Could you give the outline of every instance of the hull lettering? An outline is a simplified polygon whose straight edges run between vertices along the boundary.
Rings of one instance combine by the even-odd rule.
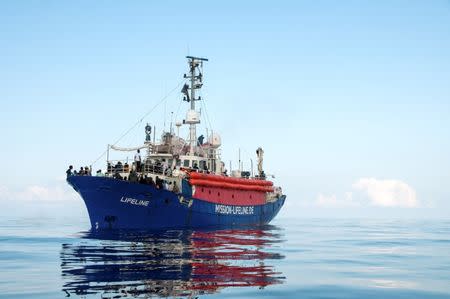
[[[128,204],[140,206],[145,206],[147,207],[149,203],[149,201],[144,200],[140,200],[128,197],[123,197],[119,200],[122,202]]]
[[[216,204],[215,207],[215,212],[219,214],[232,215],[253,215],[254,213],[254,206],[232,206]]]

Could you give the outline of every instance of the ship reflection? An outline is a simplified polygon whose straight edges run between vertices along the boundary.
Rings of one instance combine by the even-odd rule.
[[[67,296],[78,295],[101,294],[102,298],[144,297],[191,296],[215,293],[226,287],[256,287],[263,288],[270,285],[283,283],[285,278],[270,265],[270,261],[285,258],[277,252],[278,243],[282,242],[282,235],[276,227],[270,226],[264,229],[242,230],[197,231],[169,231],[157,233],[123,231],[105,233],[91,232],[82,234],[82,240],[72,244],[62,244],[61,265],[64,284],[63,289]]]

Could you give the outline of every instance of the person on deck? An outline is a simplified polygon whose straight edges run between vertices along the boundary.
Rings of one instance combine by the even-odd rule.
[[[114,175],[114,178],[117,179],[122,180],[123,179],[119,172],[116,171]]]
[[[180,189],[178,187],[176,183],[176,181],[174,181],[173,184],[172,191],[175,193],[180,193]]]
[[[68,178],[73,175],[72,171],[73,167],[71,164],[66,172],[67,177],[65,178]]]
[[[137,152],[134,157],[134,160],[136,164],[136,171],[140,172],[141,170],[141,158],[140,151],[138,148]]]
[[[138,182],[139,180],[139,178],[136,172],[132,170],[131,169],[128,179],[131,182]]]
[[[162,168],[163,166],[163,170],[162,174],[165,175],[166,175],[166,172],[168,168],[168,161],[164,159],[163,158],[163,163]]]
[[[160,179],[157,175],[155,179],[155,184],[157,189],[163,189],[163,184],[162,179]]]
[[[115,170],[119,172],[123,172],[124,170],[124,169],[123,165],[121,161],[118,161],[116,165],[115,166]]]

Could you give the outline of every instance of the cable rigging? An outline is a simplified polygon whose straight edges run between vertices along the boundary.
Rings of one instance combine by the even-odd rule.
[[[157,103],[147,112],[132,126],[119,137],[113,144],[109,145],[110,146],[114,146],[119,142],[126,136],[134,129],[151,113],[161,104],[168,99],[168,98],[174,91],[178,90],[181,85],[185,82],[185,79],[183,79],[167,94]],[[107,149],[96,159],[91,163],[91,167],[93,165],[101,159],[108,151],[108,149]]]

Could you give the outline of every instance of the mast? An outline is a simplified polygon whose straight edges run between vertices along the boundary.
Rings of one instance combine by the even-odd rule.
[[[201,88],[203,84],[202,81],[203,73],[202,75],[203,61],[208,61],[208,59],[199,57],[189,56],[185,56],[188,60],[189,68],[189,75],[184,74],[184,78],[190,79],[189,85],[186,83],[181,91],[185,96],[183,100],[190,102],[190,109],[187,113],[185,123],[190,125],[189,143],[190,145],[190,156],[194,155],[194,150],[197,144],[196,128],[196,124],[200,124],[200,120],[199,113],[195,109],[195,101],[201,100],[201,97],[196,98],[196,90]]]

